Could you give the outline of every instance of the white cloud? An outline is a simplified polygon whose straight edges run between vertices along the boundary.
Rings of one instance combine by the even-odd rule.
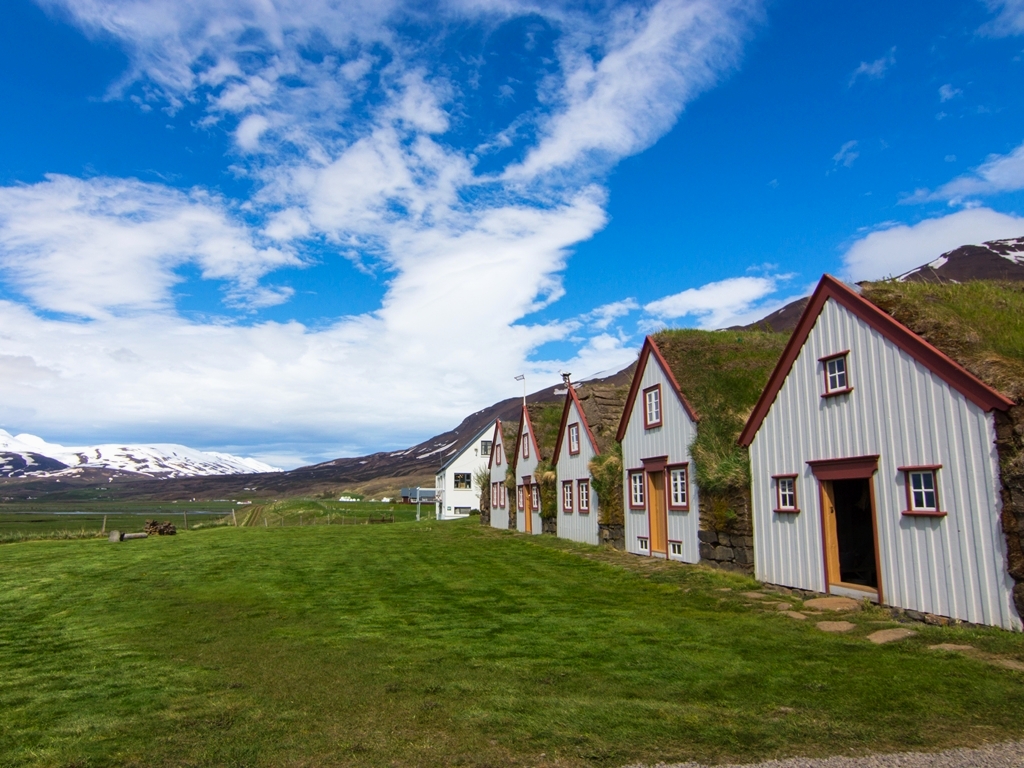
[[[858,144],[857,140],[852,140],[843,144],[837,153],[833,157],[835,166],[841,165],[848,168],[852,166],[853,162],[859,157],[859,152],[855,151]]]
[[[986,0],[986,3],[992,11],[998,14],[994,19],[983,25],[980,32],[996,37],[1001,37],[1024,34],[1024,0]]]
[[[762,301],[778,290],[778,279],[774,277],[759,277],[745,276],[731,278],[706,284],[698,288],[692,288],[657,300],[644,305],[644,310],[661,321],[691,317],[696,319],[698,327],[710,329],[749,323],[773,311],[778,306],[766,304]]]
[[[943,253],[965,244],[972,244],[1024,235],[1024,218],[1000,213],[987,208],[976,208],[922,221],[914,225],[896,224],[871,233],[855,242],[843,255],[844,277],[853,281],[880,279],[901,274],[931,261]]]
[[[950,84],[943,84],[939,89],[940,102],[944,103],[963,93],[961,89],[955,88]]]
[[[196,104],[207,110],[202,126],[233,136],[237,172],[249,175],[256,189],[250,200],[233,202],[198,190],[182,191],[132,180],[51,178],[39,185],[0,188],[0,270],[29,303],[0,302],[0,359],[32,375],[0,380],[0,423],[58,438],[69,429],[97,424],[130,437],[133,425],[145,424],[177,440],[183,429],[228,446],[248,426],[283,456],[296,441],[331,443],[349,452],[370,450],[446,428],[480,407],[514,393],[511,376],[526,369],[533,381],[557,381],[560,367],[586,373],[626,364],[634,355],[628,339],[608,329],[637,306],[632,298],[606,305],[573,320],[530,325],[527,317],[565,294],[560,277],[573,247],[605,226],[606,192],[595,180],[618,159],[647,147],[672,126],[686,103],[736,65],[747,31],[761,13],[755,0],[664,0],[585,15],[573,6],[497,0],[456,0],[438,5],[426,44],[396,31],[427,18],[395,2],[314,0],[150,0],[40,0],[92,34],[114,40],[128,53],[131,68],[111,91],[111,99],[129,93],[146,106]],[[557,32],[557,63],[539,88],[543,109],[521,114],[483,144],[521,144],[522,163],[486,176],[476,172],[474,150],[448,144],[452,121],[464,108],[460,87],[426,55],[448,20],[495,23],[519,14],[541,14]],[[287,289],[265,285],[274,269],[298,265],[307,242],[325,243],[359,267],[386,278],[384,299],[376,311],[338,317],[327,326],[187,319],[175,311],[174,292],[182,266],[195,265],[205,279],[224,281],[227,301],[253,307],[287,299]],[[578,334],[582,341],[571,359],[526,362],[539,346]],[[703,320],[743,311],[740,305],[696,310]],[[49,319],[41,310],[89,318],[89,322]]]
[[[1005,155],[992,154],[978,167],[932,191],[921,188],[901,202],[916,203],[945,200],[953,204],[961,204],[965,198],[984,196],[1024,189],[1024,143]]]
[[[851,75],[848,85],[852,87],[860,77],[864,77],[868,79],[879,79],[883,78],[890,67],[895,64],[895,46],[889,50],[888,54],[870,63],[862,61]]]

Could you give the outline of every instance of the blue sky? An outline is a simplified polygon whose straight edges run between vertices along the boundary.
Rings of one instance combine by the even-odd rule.
[[[644,333],[664,325],[714,328],[754,320],[808,290],[824,270],[854,281],[898,274],[963,243],[1024,235],[1024,88],[1024,4],[1021,0],[852,4],[699,0],[565,4],[483,0],[347,3],[340,12],[325,0],[183,4],[164,0],[8,0],[0,14],[0,99],[0,426],[65,442],[170,441],[246,454],[286,466],[407,445],[458,423],[466,414],[517,391],[516,373],[540,388],[568,369],[579,377],[621,366],[634,357]]]

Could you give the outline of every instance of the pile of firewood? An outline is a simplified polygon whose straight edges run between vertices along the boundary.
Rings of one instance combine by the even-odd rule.
[[[145,525],[145,532],[149,535],[176,535],[176,527],[171,523],[167,521],[161,523],[155,520],[146,520]]]

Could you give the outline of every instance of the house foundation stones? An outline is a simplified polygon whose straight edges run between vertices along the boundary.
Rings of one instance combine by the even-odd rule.
[[[620,523],[599,523],[599,542],[603,545],[609,545],[618,550],[625,550],[625,535],[624,524]]]

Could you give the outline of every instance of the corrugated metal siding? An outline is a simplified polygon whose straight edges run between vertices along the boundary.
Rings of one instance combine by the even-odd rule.
[[[500,434],[492,447],[493,458],[491,462],[490,475],[492,484],[496,482],[504,484],[507,470],[507,456],[505,452],[504,439]],[[509,495],[506,490],[506,507],[491,506],[491,527],[503,530],[508,530],[509,514]],[[496,463],[497,455],[501,455],[501,464]],[[514,494],[511,500],[514,504]]]
[[[668,464],[691,462],[689,447],[696,435],[696,428],[676,396],[672,386],[653,354],[645,367],[640,391],[660,383],[662,387],[662,426],[648,430],[644,429],[643,398],[639,395],[634,403],[622,444],[624,465],[625,542],[627,551],[636,554],[646,554],[639,549],[638,539],[649,535],[647,511],[638,512],[629,509],[629,470],[643,468],[642,459],[668,456]],[[698,492],[693,476],[694,468],[690,466],[690,512],[668,512],[668,539],[682,542],[683,555],[672,558],[692,563],[699,562],[698,531],[699,527]]]
[[[1006,571],[1005,539],[1001,529],[994,419],[848,310],[829,299],[751,446],[756,577],[764,581],[819,591],[825,590],[819,487],[806,461],[879,454],[879,468],[873,479],[878,529],[882,599],[889,605],[1008,628],[1022,628],[1011,599],[1013,581]],[[940,507],[949,514],[944,519],[903,516],[906,505],[905,477],[896,467],[941,464],[938,476]],[[822,399],[824,380],[820,357],[849,349],[850,394]],[[798,504],[802,511],[796,515],[774,513],[775,493],[771,475],[797,473]]]
[[[583,425],[583,421],[575,403],[571,402],[556,470],[558,478],[557,487],[557,502],[558,506],[557,533],[559,537],[596,545],[599,541],[598,520],[598,501],[592,485],[590,491],[590,513],[581,515],[578,511],[578,479],[590,480],[589,463],[594,456],[594,451]],[[569,434],[568,425],[580,423],[580,452],[574,456],[569,453]],[[562,485],[563,481],[572,481],[574,510],[566,514],[563,506]]]

